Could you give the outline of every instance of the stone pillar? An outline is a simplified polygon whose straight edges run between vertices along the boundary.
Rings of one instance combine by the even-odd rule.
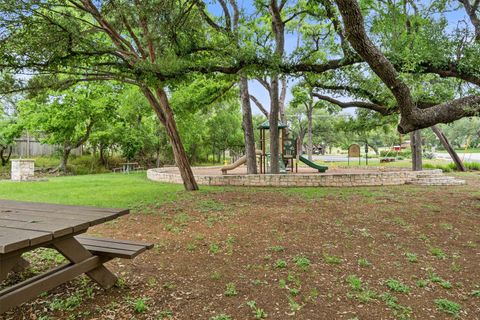
[[[11,180],[14,181],[25,181],[32,180],[34,177],[34,160],[28,159],[13,159],[11,164]]]

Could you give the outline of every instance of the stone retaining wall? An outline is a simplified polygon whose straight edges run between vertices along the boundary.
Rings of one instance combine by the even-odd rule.
[[[428,170],[419,172],[407,171],[403,171],[389,172],[355,173],[309,174],[281,174],[277,175],[273,174],[239,175],[195,175],[196,180],[199,185],[222,186],[264,186],[287,187],[317,186],[328,187],[363,186],[398,185],[408,184],[419,176],[426,173],[434,175],[442,174],[441,170]],[[175,168],[155,168],[147,171],[147,175],[148,179],[155,181],[181,184],[184,183]]]

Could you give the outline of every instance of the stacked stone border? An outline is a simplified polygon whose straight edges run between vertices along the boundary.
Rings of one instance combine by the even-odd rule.
[[[344,187],[367,186],[398,185],[410,184],[414,183],[420,179],[429,183],[421,183],[424,185],[456,185],[465,183],[450,177],[444,176],[441,170],[434,170],[414,171],[400,170],[396,171],[352,173],[292,174],[281,174],[277,175],[273,174],[237,175],[195,175],[197,183],[201,185],[216,186],[239,186],[262,187]],[[173,167],[149,169],[147,172],[148,179],[155,181],[162,182],[182,184],[183,182],[177,169]],[[431,179],[425,180],[426,176]]]
[[[12,159],[11,162],[11,180],[14,181],[26,181],[33,180],[34,178],[34,160],[30,159]]]

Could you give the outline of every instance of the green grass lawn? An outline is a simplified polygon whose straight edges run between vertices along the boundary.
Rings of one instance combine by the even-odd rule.
[[[456,148],[455,151],[460,154],[467,153],[480,153],[480,148],[474,148],[460,149]],[[438,150],[439,153],[447,153],[447,151],[445,150]]]
[[[175,200],[179,197],[187,197],[188,193],[183,191],[182,185],[153,182],[148,180],[145,173],[118,174],[104,174],[58,177],[50,178],[46,181],[24,182],[12,182],[8,180],[0,181],[0,199],[54,203],[78,205],[88,205],[102,207],[117,207],[136,208],[148,204],[162,203]]]

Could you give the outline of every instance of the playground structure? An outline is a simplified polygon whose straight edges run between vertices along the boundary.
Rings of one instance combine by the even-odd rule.
[[[298,174],[298,161],[302,162],[308,166],[315,169],[319,172],[325,172],[329,167],[319,165],[307,159],[297,152],[297,138],[288,138],[287,130],[288,126],[281,122],[278,123],[280,152],[279,163],[280,173],[294,172],[294,169]],[[270,126],[268,120],[259,126],[260,134],[259,149],[256,150],[257,162],[259,164],[260,174],[265,174],[270,173],[270,153],[267,151],[270,150]],[[226,174],[230,170],[236,169],[240,166],[245,164],[246,160],[246,155],[231,164],[221,168],[222,174]]]
[[[235,169],[242,165],[246,163],[246,157],[245,155],[241,157],[233,163],[229,165],[226,165],[221,168],[222,174],[226,174],[227,172],[227,171]],[[262,153],[262,151],[258,150],[256,150],[256,155],[261,155]]]

